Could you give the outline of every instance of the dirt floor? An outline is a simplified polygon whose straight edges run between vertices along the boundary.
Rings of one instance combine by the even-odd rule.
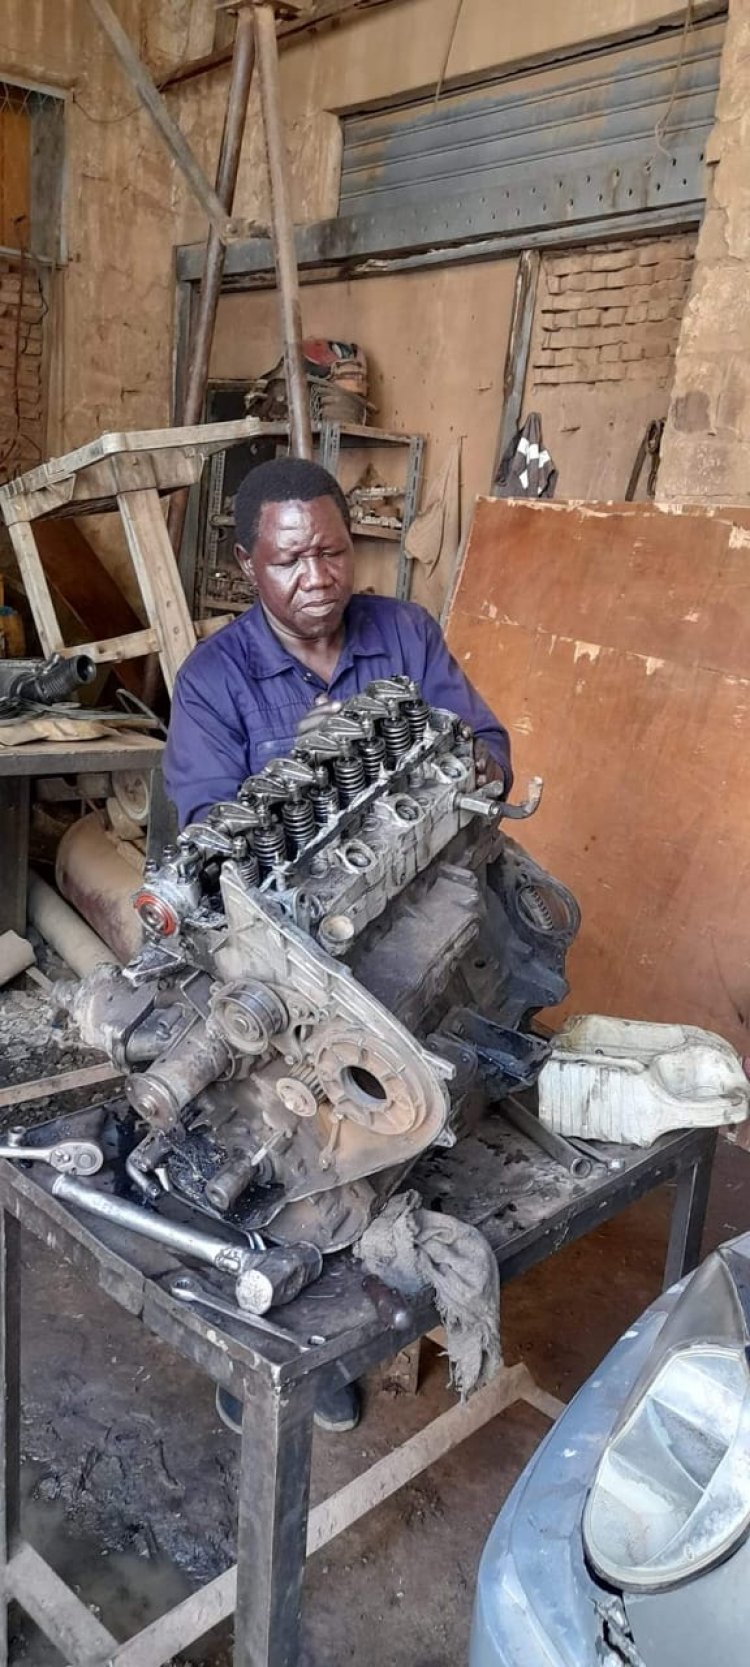
[[[23,1272],[25,1529],[40,1551],[123,1638],[232,1561],[237,1445],[214,1416],[213,1387],[98,1292],[87,1290],[73,1273],[28,1238]],[[304,1667],[337,1667],[373,1659],[373,1639],[377,1637],[377,1659],[389,1667],[458,1667],[466,1658],[475,1574],[484,1539],[507,1492],[548,1426],[541,1415],[520,1405],[511,1409],[309,1562],[307,1578]],[[506,1288],[502,1297],[505,1360],[524,1359],[545,1389],[568,1399],[625,1327],[657,1294],[667,1235],[670,1190],[665,1189]],[[315,1436],[313,1498],[322,1499],[450,1404],[444,1360],[428,1345],[424,1352],[421,1389],[414,1398],[368,1381],[364,1422],[356,1432],[342,1437]],[[1,1074],[17,1079],[71,1064],[70,1056],[34,1032],[34,1002],[0,1003]],[[704,1249],[750,1227],[750,1156],[720,1142]],[[21,1659],[36,1667],[59,1659],[27,1623],[16,1637]],[[230,1642],[223,1634],[193,1650],[192,1660],[227,1662]]]

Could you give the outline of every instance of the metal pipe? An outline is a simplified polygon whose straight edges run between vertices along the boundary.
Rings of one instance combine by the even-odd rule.
[[[116,957],[100,938],[62,898],[39,876],[32,871],[29,876],[27,904],[28,918],[47,942],[79,977],[84,977],[102,963],[118,964]]]
[[[249,7],[243,7],[238,14],[231,72],[216,179],[216,193],[229,216],[232,212],[254,65],[256,45],[252,13]],[[184,426],[199,424],[202,418],[216,318],[226,255],[226,246],[212,223],[208,232],[204,269],[200,287],[194,335],[190,348],[190,362],[184,400],[178,421]],[[173,493],[168,508],[167,525],[174,552],[179,555],[187,509],[189,489],[185,488]]]
[[[535,1114],[510,1095],[501,1102],[501,1111],[508,1121],[577,1179],[586,1179],[591,1173],[591,1160],[583,1155],[561,1136],[546,1128]]]
[[[278,50],[274,11],[270,4],[256,6],[255,21],[264,130],[270,184],[272,235],[280,306],[290,430],[290,449],[293,456],[312,459],[313,451],[308,387],[303,361],[301,308],[287,151],[281,111]]]
[[[51,1193],[63,1201],[111,1223],[169,1247],[180,1254],[236,1275],[257,1265],[258,1257],[249,1250],[166,1218],[142,1207],[74,1180],[62,1173],[53,1184]]]

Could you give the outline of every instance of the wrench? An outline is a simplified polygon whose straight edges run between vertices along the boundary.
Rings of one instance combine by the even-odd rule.
[[[179,1275],[168,1285],[169,1293],[183,1302],[201,1306],[286,1342],[292,1343],[302,1350],[306,1350],[312,1345],[322,1344],[327,1340],[321,1336],[302,1337],[259,1316],[252,1315],[208,1291],[196,1280],[187,1275]]]
[[[7,1143],[0,1145],[0,1157],[19,1161],[44,1162],[60,1173],[90,1176],[98,1172],[104,1164],[104,1154],[102,1148],[93,1140],[65,1139],[47,1147],[23,1145],[23,1140],[26,1130],[10,1130]]]

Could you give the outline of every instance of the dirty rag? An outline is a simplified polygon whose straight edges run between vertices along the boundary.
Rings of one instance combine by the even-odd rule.
[[[406,534],[405,547],[408,557],[423,564],[426,577],[430,576],[446,552],[453,558],[458,548],[460,537],[460,472],[461,444],[460,440],[451,446],[442,466],[429,482],[425,496],[424,507],[412,522]]]
[[[418,1192],[410,1190],[393,1196],[365,1232],[354,1250],[369,1272],[409,1297],[431,1290],[445,1329],[452,1383],[463,1399],[494,1375],[502,1363],[499,1330],[499,1279],[496,1261],[489,1244],[479,1230],[445,1213],[424,1209]]]

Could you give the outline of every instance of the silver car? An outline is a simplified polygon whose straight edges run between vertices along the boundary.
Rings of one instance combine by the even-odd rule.
[[[510,1494],[489,1536],[479,1570],[469,1667],[708,1667],[748,1667],[750,1652],[750,1232],[713,1254],[694,1275],[664,1294],[621,1339],[550,1431]]]

